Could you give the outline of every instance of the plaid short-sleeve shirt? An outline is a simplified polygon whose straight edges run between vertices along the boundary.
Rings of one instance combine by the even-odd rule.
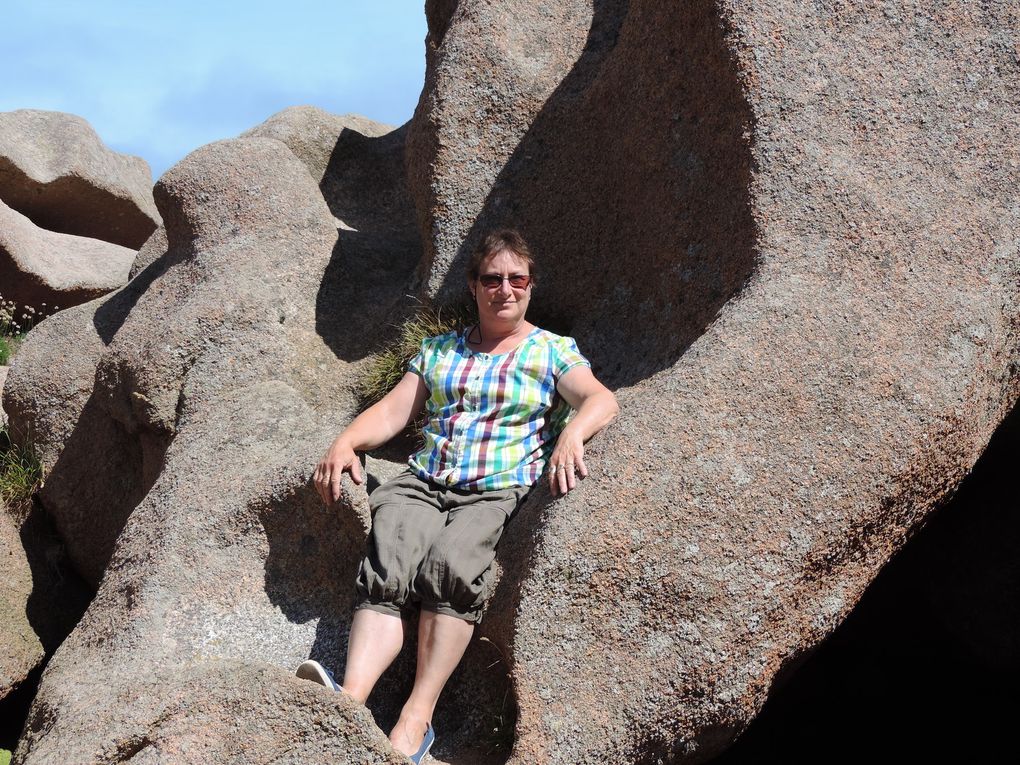
[[[505,354],[494,355],[472,351],[461,334],[453,332],[424,340],[418,354],[409,363],[408,370],[422,377],[429,391],[423,447],[409,457],[409,466],[419,477],[462,489],[489,490],[532,485],[540,478],[559,434],[572,411],[555,387],[561,376],[577,365],[590,366],[573,339],[535,328],[517,348]]]

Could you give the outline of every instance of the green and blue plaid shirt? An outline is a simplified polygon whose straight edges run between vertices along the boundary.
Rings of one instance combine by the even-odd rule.
[[[408,370],[422,377],[429,391],[423,447],[409,457],[410,468],[421,478],[464,489],[490,490],[533,485],[540,477],[557,438],[572,411],[556,390],[556,383],[563,374],[578,365],[590,366],[573,339],[535,328],[517,348],[505,354],[494,355],[472,351],[459,333],[453,332],[424,340],[418,354],[409,362]]]

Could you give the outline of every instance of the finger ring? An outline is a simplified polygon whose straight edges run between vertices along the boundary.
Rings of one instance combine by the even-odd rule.
[[[565,466],[561,464],[561,465],[554,466],[554,471],[559,472],[557,471],[565,470]]]

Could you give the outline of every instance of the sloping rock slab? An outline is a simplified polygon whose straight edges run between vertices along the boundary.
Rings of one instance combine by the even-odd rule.
[[[77,305],[114,290],[125,285],[136,251],[97,239],[51,232],[36,226],[31,220],[0,201],[0,281],[5,299],[14,301],[20,310],[29,307],[37,313],[46,313],[56,306],[63,308]]]
[[[432,3],[427,82],[411,131],[409,161],[427,255],[423,280],[427,295],[455,295],[463,286],[463,258],[490,226],[519,226],[538,254],[542,280],[530,307],[539,322],[574,335],[621,400],[622,416],[590,449],[592,476],[578,492],[553,503],[539,490],[509,528],[498,556],[505,570],[483,629],[511,658],[519,708],[513,763],[700,762],[718,752],[752,720],[774,682],[838,624],[880,568],[965,475],[1020,392],[1020,145],[1020,77],[1015,50],[1015,12],[1007,2],[968,6],[923,2],[900,6],[713,2],[514,3]]]
[[[69,114],[36,110],[19,110],[0,114],[0,197],[6,204],[31,218],[36,225],[53,231],[104,240],[137,250],[161,221],[152,196],[151,170],[143,159],[113,151],[104,145],[90,125],[82,118]]]
[[[94,674],[67,677],[48,671],[39,690],[47,702],[35,704],[15,761],[46,762],[160,763],[175,762],[244,763],[264,762],[301,764],[311,762],[401,764],[407,760],[393,751],[365,708],[345,696],[294,678],[280,669],[262,663],[221,660],[203,660],[176,665],[171,672],[142,664],[90,668]],[[143,680],[145,689],[123,683],[117,696],[97,704],[94,685],[110,680],[109,673],[126,671]],[[72,713],[80,732],[60,739],[39,735],[52,725],[52,717]],[[98,751],[90,748],[97,726],[106,731],[108,744]]]

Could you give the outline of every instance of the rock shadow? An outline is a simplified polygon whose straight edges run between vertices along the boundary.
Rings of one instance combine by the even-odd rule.
[[[125,286],[110,296],[97,307],[93,320],[94,325],[104,344],[109,345],[139,299],[149,288],[155,280],[164,274],[174,265],[185,259],[186,253],[179,249],[166,251],[141,271]]]
[[[66,549],[52,522],[38,502],[33,501],[26,516],[20,520],[19,537],[31,572],[32,589],[25,605],[25,613],[32,629],[39,638],[46,657],[22,682],[0,701],[0,748],[15,749],[46,663],[64,640],[74,629],[90,603],[94,593],[69,564]]]
[[[338,238],[316,299],[316,330],[335,354],[346,361],[357,361],[378,350],[393,334],[393,327],[411,310],[412,302],[407,298],[422,250],[413,203],[408,189],[404,161],[406,126],[380,137],[367,137],[351,129],[343,129],[331,155],[320,188],[331,211],[338,220]]]
[[[51,656],[74,628],[90,603],[93,592],[68,564],[66,549],[51,520],[37,502],[33,502],[30,510],[20,526],[20,537],[32,575],[33,586],[26,605],[26,614],[33,629],[39,637],[47,656]]]
[[[854,761],[874,756],[874,740],[884,740],[883,756],[891,760],[927,760],[943,762],[999,762],[1013,747],[1012,726],[1020,710],[1015,689],[1020,681],[1020,563],[1015,552],[1020,544],[1020,508],[1015,489],[1015,464],[1020,442],[1020,407],[1018,403],[994,434],[985,451],[951,500],[930,515],[923,529],[895,555],[872,582],[847,618],[825,641],[776,676],[761,712],[728,751],[711,762],[728,765],[782,760],[790,763],[813,762],[837,740],[843,760]]]
[[[597,0],[585,52],[545,104],[498,177],[440,290],[447,299],[459,291],[463,262],[477,241],[491,228],[508,224],[520,229],[537,253],[541,279],[531,303],[531,319],[540,325],[575,336],[600,378],[613,387],[626,387],[671,367],[748,280],[755,265],[755,229],[750,206],[752,116],[739,82],[736,63],[725,42],[724,22],[712,0],[696,0],[681,7],[644,0]]]
[[[351,620],[356,599],[355,579],[366,548],[368,520],[367,506],[357,507],[340,503],[326,511],[311,484],[304,484],[256,508],[269,548],[265,561],[264,583],[266,595],[290,622],[300,624],[315,621],[315,637],[308,656],[333,671],[339,683],[345,665]],[[368,706],[381,729],[388,731],[396,721],[403,702],[410,692],[415,666],[417,618],[407,621],[407,638],[401,654],[379,681]]]
[[[105,392],[93,390],[40,492],[41,503],[55,519],[61,537],[77,540],[71,552],[75,568],[94,588],[98,586],[117,540],[128,518],[159,476],[172,436],[143,432],[131,432],[107,412]],[[57,507],[63,508],[58,512],[52,510]]]
[[[101,363],[93,373],[89,395],[40,492],[40,502],[54,519],[61,536],[77,540],[74,549],[87,548],[89,553],[76,555],[72,564],[93,588],[97,587],[117,539],[131,513],[159,476],[173,434],[132,429],[117,420],[110,411],[109,393],[99,381]],[[155,260],[124,287],[96,306],[92,323],[103,344],[109,346],[138,300],[156,280],[183,258],[172,250]]]
[[[366,536],[364,521],[353,507],[338,505],[326,511],[311,483],[291,488],[285,495],[270,498],[254,509],[263,527],[268,547],[264,571],[265,592],[271,603],[280,609],[289,622],[303,624],[316,620],[316,637],[309,656],[330,668],[341,670],[346,654],[346,641],[354,599],[354,581],[364,548]]]

